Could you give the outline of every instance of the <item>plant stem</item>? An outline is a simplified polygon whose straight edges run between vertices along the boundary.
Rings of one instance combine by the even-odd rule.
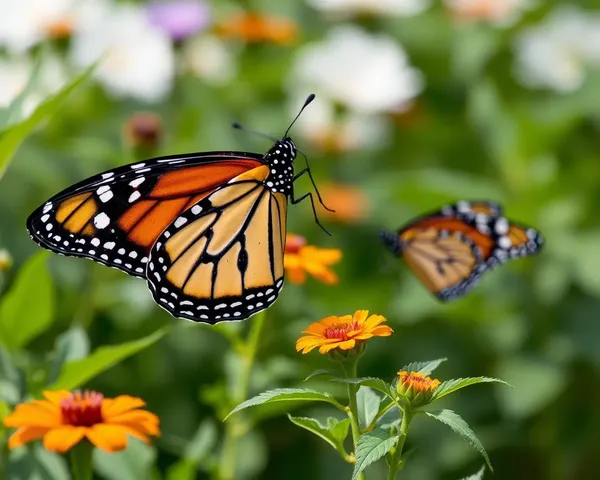
[[[407,405],[402,412],[402,418],[399,433],[399,439],[391,458],[389,465],[388,480],[395,480],[397,473],[402,469],[404,465],[401,459],[403,449],[407,434],[408,428],[412,419],[412,413],[410,410],[410,406]]]
[[[251,328],[246,341],[242,343],[241,353],[242,361],[240,374],[237,378],[239,383],[234,388],[232,395],[232,402],[235,406],[247,399],[252,371],[258,348],[260,339],[266,316],[266,310],[257,314],[252,320]],[[232,480],[235,478],[239,438],[246,430],[244,423],[243,416],[238,415],[234,415],[225,422],[225,429],[222,452],[218,470],[217,478],[221,480]]]
[[[349,401],[349,410],[347,413],[351,423],[351,427],[354,449],[353,447],[354,456],[356,456],[357,445],[360,437],[360,430],[358,413],[357,394],[357,385],[350,383],[347,384],[347,389]],[[343,365],[344,370],[347,378],[357,378],[357,367],[359,356],[350,360]],[[364,480],[364,473],[361,472],[357,478],[360,480]]]
[[[93,445],[86,440],[81,441],[71,449],[71,471],[73,480],[92,480],[93,476],[92,465],[92,461]]]

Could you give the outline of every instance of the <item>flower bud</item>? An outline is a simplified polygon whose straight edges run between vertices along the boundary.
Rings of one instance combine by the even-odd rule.
[[[429,403],[436,388],[440,385],[440,381],[436,379],[432,379],[422,373],[417,372],[397,371],[399,377],[396,389],[399,394],[405,396],[410,402],[411,406],[418,407]]]

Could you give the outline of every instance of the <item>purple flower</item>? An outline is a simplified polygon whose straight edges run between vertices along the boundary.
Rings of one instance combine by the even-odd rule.
[[[174,41],[181,41],[205,28],[210,24],[211,18],[211,14],[209,6],[202,0],[174,0],[172,1],[155,1],[147,5],[147,11],[150,22],[154,25],[167,33]]]

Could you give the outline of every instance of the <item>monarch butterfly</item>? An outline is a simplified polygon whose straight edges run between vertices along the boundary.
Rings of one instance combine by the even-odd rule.
[[[33,212],[27,220],[28,233],[40,246],[61,254],[88,258],[146,280],[155,301],[174,316],[211,324],[228,320],[243,320],[273,304],[281,291],[284,280],[283,254],[285,245],[288,197],[294,205],[309,197],[314,210],[312,192],[295,199],[293,185],[295,180],[305,174],[309,175],[318,198],[322,202],[308,166],[294,175],[294,161],[297,149],[288,132],[299,115],[315,96],[311,94],[284,134],[266,154],[218,151],[161,157],[107,171],[76,184],[54,196]]]
[[[501,206],[493,202],[487,201],[472,202],[460,201],[453,205],[445,206],[440,210],[414,220],[397,232],[381,230],[381,239],[391,252],[402,257],[424,285],[442,301],[449,301],[462,296],[471,290],[479,281],[484,272],[511,259],[536,254],[542,246],[543,238],[539,232],[532,228],[513,223],[505,217]]]

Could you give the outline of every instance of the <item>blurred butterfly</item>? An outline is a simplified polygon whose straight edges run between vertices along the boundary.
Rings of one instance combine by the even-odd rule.
[[[448,301],[462,296],[468,292],[477,284],[484,272],[511,259],[532,255],[538,252],[543,242],[541,234],[532,228],[513,223],[503,216],[502,207],[494,202],[486,201],[472,202],[460,201],[455,204],[444,207],[440,210],[414,220],[397,232],[382,230],[381,239],[391,252],[402,257],[424,285],[442,301]]]
[[[35,210],[27,220],[27,228],[31,236],[40,246],[61,254],[88,258],[146,280],[156,302],[174,316],[207,323],[245,319],[269,307],[277,298],[284,282],[283,260],[286,232],[288,197],[294,205],[308,197],[314,207],[312,192],[295,199],[293,184],[297,178],[308,173],[320,201],[309,167],[294,175],[294,164],[297,148],[287,133],[302,111],[315,97],[311,94],[283,137],[265,154],[219,151],[162,157],[113,169],[78,183],[56,195]]]

